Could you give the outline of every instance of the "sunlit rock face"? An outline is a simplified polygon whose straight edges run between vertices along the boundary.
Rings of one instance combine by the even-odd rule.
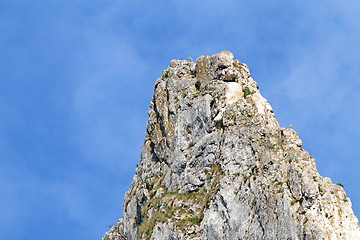
[[[332,183],[330,179],[321,177],[316,169],[315,161],[302,147],[302,143],[295,130],[280,127],[274,116],[271,106],[261,94],[246,65],[234,59],[234,55],[226,50],[212,56],[201,56],[194,62],[182,60],[172,60],[160,78],[156,80],[153,97],[148,111],[149,117],[146,128],[146,134],[141,155],[132,184],[125,197],[123,217],[104,235],[103,240],[128,239],[210,239],[214,240],[225,239],[348,239],[360,240],[360,232],[357,218],[353,214],[350,201],[342,187]]]

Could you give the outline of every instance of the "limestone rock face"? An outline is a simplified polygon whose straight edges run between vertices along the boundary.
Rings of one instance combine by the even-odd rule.
[[[234,55],[226,50],[212,56],[200,56],[195,63],[183,60],[172,60],[169,66],[156,81],[152,100],[148,111],[149,117],[146,128],[146,134],[141,155],[132,184],[125,197],[123,218],[103,236],[103,240],[167,239],[282,239],[300,240],[309,239],[360,239],[360,229],[351,207],[351,203],[342,187],[332,183],[330,179],[321,177],[316,169],[315,161],[302,147],[302,143],[295,131],[291,129],[280,127],[274,116],[271,106],[262,96],[246,65],[234,59]]]

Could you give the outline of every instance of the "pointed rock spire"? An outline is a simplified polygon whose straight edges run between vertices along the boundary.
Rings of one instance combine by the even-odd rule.
[[[360,240],[360,231],[357,219],[352,210],[350,201],[342,187],[332,183],[330,179],[321,177],[316,169],[315,161],[303,147],[297,133],[292,129],[280,127],[268,102],[260,93],[246,65],[234,59],[234,55],[227,50],[211,56],[200,56],[195,63],[183,60],[172,60],[162,76],[156,80],[153,99],[148,110],[149,117],[146,128],[146,133],[140,159],[132,184],[125,197],[123,218],[103,236],[103,240],[128,239],[167,239],[347,239]]]

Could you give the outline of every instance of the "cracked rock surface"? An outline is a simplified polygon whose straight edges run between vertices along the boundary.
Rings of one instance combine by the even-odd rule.
[[[352,210],[351,203],[342,187],[332,183],[330,179],[321,177],[316,169],[315,160],[302,147],[302,143],[295,130],[281,127],[276,120],[270,104],[262,96],[246,65],[234,59],[234,55],[226,50],[212,56],[201,56],[194,62],[182,60],[172,60],[160,78],[156,80],[153,97],[148,111],[149,117],[146,128],[146,134],[141,155],[132,184],[125,197],[123,217],[104,235],[103,240],[167,239],[209,239],[213,240],[226,239],[287,239],[291,240],[320,239],[335,239],[360,240],[360,230],[358,221]]]

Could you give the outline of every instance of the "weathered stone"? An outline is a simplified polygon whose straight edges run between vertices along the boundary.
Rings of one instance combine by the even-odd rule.
[[[194,62],[172,60],[169,66],[155,82],[154,96],[149,108],[145,139],[142,149],[141,156],[132,185],[125,197],[123,218],[103,236],[103,240],[126,239],[255,239],[360,239],[360,231],[357,218],[353,214],[350,201],[342,187],[333,184],[330,179],[321,177],[317,171],[314,160],[302,147],[302,143],[295,130],[280,127],[274,116],[271,106],[260,93],[246,65],[236,60],[230,52],[224,51],[212,56],[201,56]]]

